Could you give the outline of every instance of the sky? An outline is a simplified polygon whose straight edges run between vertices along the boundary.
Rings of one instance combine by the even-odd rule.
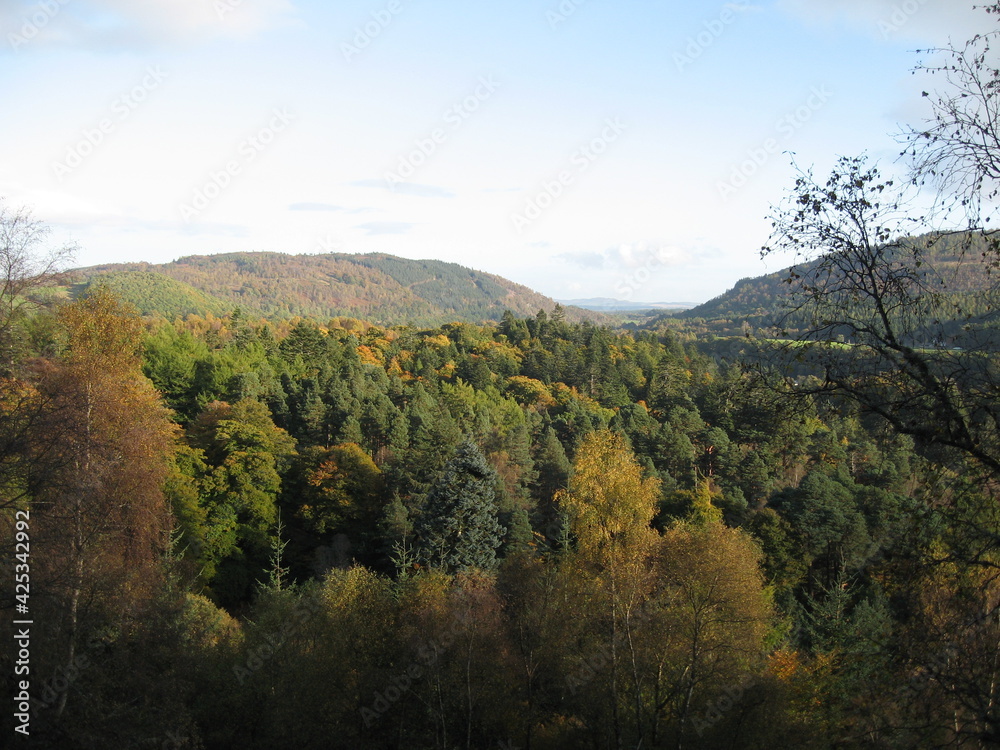
[[[750,0],[726,3],[697,0],[508,0],[502,3],[447,0],[0,0],[0,194],[9,208],[27,207],[52,229],[51,243],[77,243],[77,266],[143,261],[161,264],[184,256],[243,251],[383,253],[454,262],[506,277],[558,299],[605,297],[636,301],[701,303],[724,292],[741,278],[776,271],[788,259],[759,257],[770,231],[769,213],[795,179],[791,161],[824,173],[839,155],[869,154],[888,172],[903,170],[894,133],[926,116],[920,94],[929,81],[911,73],[926,47],[961,42],[996,22],[962,0]]]

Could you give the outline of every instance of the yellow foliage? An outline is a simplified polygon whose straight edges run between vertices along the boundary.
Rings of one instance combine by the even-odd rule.
[[[447,336],[439,333],[438,335],[430,336],[424,339],[424,342],[430,346],[440,349],[447,348],[451,343]]]
[[[693,490],[678,490],[674,493],[676,497],[685,501],[689,504],[688,519],[696,524],[715,523],[721,523],[723,519],[722,509],[713,504],[713,499],[721,497],[721,493],[713,492],[710,481],[706,478],[699,481]]]
[[[363,363],[381,366],[383,364],[382,353],[372,349],[370,346],[364,345],[359,345],[357,349],[360,358]]]
[[[767,670],[778,679],[784,682],[792,682],[799,674],[803,668],[798,650],[779,649],[772,654],[767,661]]]
[[[548,388],[542,381],[525,376],[518,375],[507,378],[506,387],[507,394],[520,404],[538,409],[547,409],[556,405],[556,401],[552,396]]]
[[[386,370],[388,375],[393,376],[404,377],[405,375],[404,371],[399,362],[399,357],[393,357]]]
[[[614,417],[615,411],[602,407],[596,400],[581,393],[577,388],[566,385],[565,383],[558,382],[551,385],[551,392],[558,405],[565,406],[574,400],[578,401],[586,410],[592,413],[603,417],[610,421]]]
[[[557,495],[557,500],[569,513],[572,531],[577,538],[582,550],[594,551],[634,546],[648,540],[651,524],[659,498],[660,484],[656,478],[643,478],[643,470],[621,436],[605,430],[587,435],[579,448],[570,478],[568,490]]]
[[[26,402],[32,401],[40,395],[37,389],[29,383],[15,378],[0,378],[0,416],[6,417],[16,414]]]
[[[243,636],[239,621],[202,595],[187,592],[184,596],[184,604],[177,621],[183,642],[189,647],[201,649],[209,649],[225,644],[235,645],[241,641]]]

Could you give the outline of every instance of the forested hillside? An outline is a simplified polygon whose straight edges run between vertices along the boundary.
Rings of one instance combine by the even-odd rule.
[[[891,268],[919,256],[920,284],[944,296],[950,308],[947,314],[953,324],[950,329],[955,336],[969,320],[981,321],[993,311],[984,293],[993,287],[989,267],[982,262],[984,257],[994,255],[991,240],[981,235],[961,233],[932,234],[902,239],[898,246],[887,247],[881,255],[884,263]],[[776,330],[797,333],[810,325],[799,310],[792,309],[794,292],[816,282],[818,273],[826,271],[821,259],[807,259],[801,264],[762,276],[742,279],[729,291],[703,304],[669,316],[721,334],[738,333],[744,329],[772,331]]]
[[[141,321],[107,291],[97,291],[51,315],[39,312],[17,327],[25,346],[45,358],[14,362],[3,382],[3,478],[7,509],[31,508],[33,665],[44,681],[32,704],[35,741],[41,747],[87,747],[113,734],[119,747],[140,747],[147,737],[176,737],[188,747],[338,747],[432,747],[444,737],[468,737],[468,746],[580,747],[620,735],[631,746],[826,746],[830,737],[901,731],[928,711],[947,725],[959,707],[952,689],[910,678],[949,646],[949,623],[975,616],[979,575],[913,564],[965,542],[935,500],[944,489],[972,508],[983,499],[975,487],[954,482],[963,465],[921,450],[882,420],[822,396],[792,403],[674,334],[626,334],[540,312],[525,319],[508,312],[498,324],[329,328],[309,320],[276,324],[238,314]],[[949,657],[948,674],[962,672],[970,698],[987,692],[990,625],[984,624],[967,650]],[[76,541],[65,533],[66,511],[86,533]]]
[[[553,310],[555,301],[496,275],[475,271],[453,263],[431,260],[412,260],[381,254],[357,255],[342,254],[304,255],[259,252],[187,257],[159,266],[143,263],[107,265],[77,270],[77,292],[104,285],[144,314],[158,314],[168,319],[185,314],[216,314],[239,307],[251,315],[285,319],[300,316],[323,320],[341,316],[359,318],[379,324],[406,322],[419,325],[434,325],[456,320],[478,322],[497,320],[508,309],[525,316],[540,309]],[[600,320],[602,315],[569,308],[566,313],[571,320]]]

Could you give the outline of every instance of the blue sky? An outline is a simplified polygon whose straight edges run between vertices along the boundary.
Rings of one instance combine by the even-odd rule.
[[[762,0],[732,3],[629,0],[511,0],[500,4],[443,0],[42,0],[0,0],[0,195],[53,226],[53,240],[79,243],[78,265],[133,261],[164,262],[186,255],[263,250],[293,253],[385,252],[412,258],[440,258],[506,276],[556,298],[605,296],[647,301],[705,301],[745,277],[778,269],[779,260],[761,261],[757,251],[768,237],[767,213],[793,179],[788,153],[823,172],[837,156],[868,152],[892,172],[897,148],[891,134],[922,117],[920,92],[929,82],[910,75],[919,48],[962,40],[991,26],[990,19],[958,0]]]

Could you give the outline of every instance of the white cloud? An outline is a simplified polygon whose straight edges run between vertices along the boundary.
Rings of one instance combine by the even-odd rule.
[[[638,268],[679,266],[695,261],[695,253],[673,246],[643,242],[625,243],[600,251],[579,251],[563,253],[554,257],[584,268],[594,269],[628,271]]]
[[[778,7],[791,14],[818,24],[845,24],[878,39],[903,41],[931,45],[944,45],[950,41],[959,44],[975,35],[997,28],[996,19],[983,11],[973,9],[972,4],[953,0],[839,0],[835,3],[828,0],[778,0]]]
[[[404,234],[410,230],[415,224],[407,222],[393,222],[388,221],[384,222],[369,222],[364,224],[356,225],[356,228],[365,230],[367,235]]]
[[[10,0],[0,3],[0,28],[4,29],[8,49],[18,50],[23,47],[68,46],[101,49],[141,48],[153,44],[189,43],[220,36],[248,36],[288,20],[294,11],[291,0],[49,0],[45,3]]]
[[[446,188],[430,185],[425,185],[416,183],[402,182],[391,183],[385,180],[368,179],[353,182],[349,184],[354,187],[373,188],[410,196],[441,198],[454,198],[455,194]]]
[[[295,211],[312,211],[331,212],[344,210],[343,207],[327,203],[317,202],[299,202],[290,205],[288,210]]]

